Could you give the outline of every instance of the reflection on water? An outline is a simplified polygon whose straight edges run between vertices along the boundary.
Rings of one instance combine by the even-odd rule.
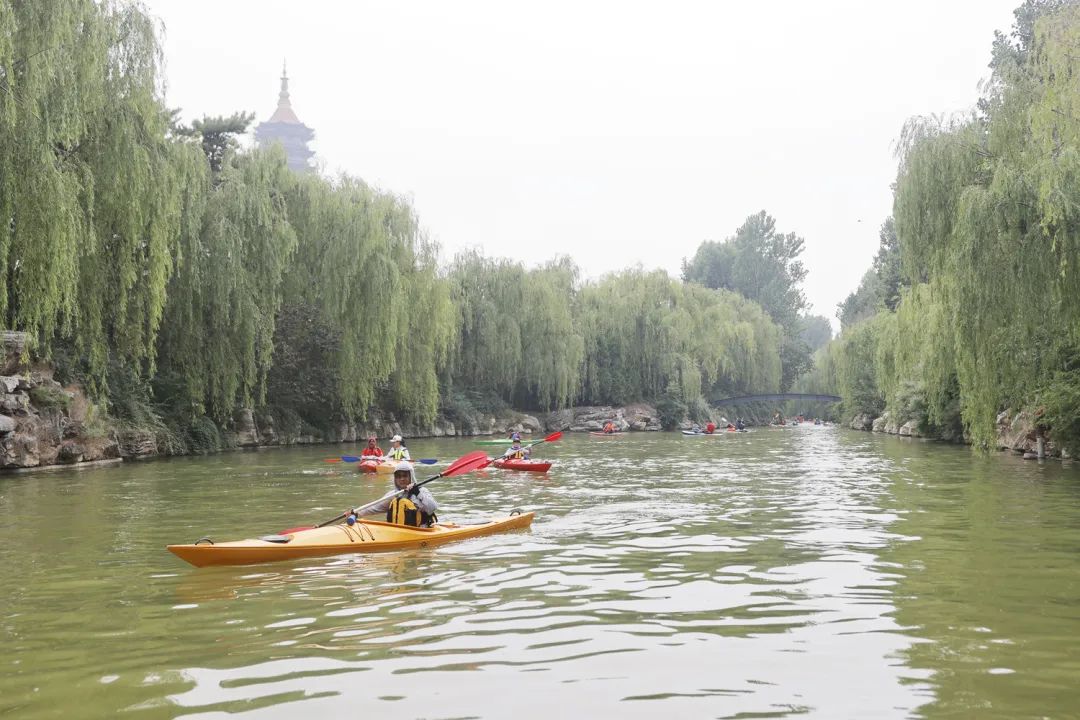
[[[319,462],[327,448],[230,454],[68,474],[0,478],[0,558],[6,571],[0,594],[0,713],[20,717],[111,716],[125,709],[146,717],[216,717],[239,712],[274,718],[372,715],[376,717],[540,717],[571,709],[575,716],[676,717],[978,717],[1069,716],[1080,697],[1075,687],[1080,667],[1070,639],[1080,631],[1080,473],[1070,467],[974,456],[966,449],[806,426],[715,438],[642,433],[612,442],[574,435],[541,450],[557,464],[546,475],[488,471],[432,484],[447,520],[468,521],[517,506],[538,511],[532,529],[406,553],[339,557],[270,565],[194,570],[164,551],[167,542],[246,537],[331,518],[345,507],[382,495],[389,481]],[[414,453],[451,459],[473,448],[466,441],[414,441]]]

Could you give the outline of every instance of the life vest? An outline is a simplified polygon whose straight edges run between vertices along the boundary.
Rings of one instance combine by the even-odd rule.
[[[615,432],[615,428],[613,424],[609,422],[605,424],[603,428],[603,432],[607,434],[611,434]]]
[[[522,460],[526,459],[525,449],[522,448],[515,451],[510,452],[507,458],[513,460]]]
[[[437,520],[436,516],[422,511],[408,497],[402,497],[391,500],[387,511],[386,522],[413,527],[429,527],[433,521]]]
[[[388,451],[387,456],[393,460],[397,461],[401,461],[406,459],[407,448],[403,447],[397,448],[392,448]]]
[[[360,455],[363,457],[378,457],[383,455],[383,451],[378,447],[370,448],[372,447],[365,447]]]

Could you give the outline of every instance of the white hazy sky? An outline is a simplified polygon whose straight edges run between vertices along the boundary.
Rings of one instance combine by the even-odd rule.
[[[994,29],[1009,30],[1018,0],[827,0],[611,2],[549,0],[529,4],[504,0],[360,0],[351,2],[251,0],[149,0],[148,7],[164,24],[168,102],[188,118],[247,110],[263,121],[275,110],[282,60],[287,58],[293,108],[316,133],[314,148],[326,172],[356,174],[378,187],[411,197],[424,225],[447,259],[468,246],[533,264],[568,253],[590,277],[639,263],[677,273],[702,240],[728,238],[747,215],[765,208],[784,232],[793,231],[806,238],[807,294],[815,312],[833,318],[836,304],[854,289],[876,250],[878,225],[891,213],[891,184],[895,178],[894,144],[907,117],[964,110],[973,106],[987,69]]]

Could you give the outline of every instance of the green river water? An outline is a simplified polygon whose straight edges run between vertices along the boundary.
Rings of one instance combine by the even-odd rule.
[[[335,446],[236,453],[0,478],[0,718],[312,717],[485,718],[617,717],[622,718],[1060,718],[1080,716],[1080,466],[973,454],[966,448],[809,426],[709,438],[647,432],[609,440],[573,434],[536,451],[557,464],[547,475],[485,471],[432,483],[444,520],[475,520],[519,507],[538,513],[532,528],[420,551],[195,570],[164,550],[167,543],[245,538],[328,519],[345,508],[381,496],[390,482],[319,461],[352,448]],[[476,448],[466,440],[414,440],[414,455],[449,460]]]

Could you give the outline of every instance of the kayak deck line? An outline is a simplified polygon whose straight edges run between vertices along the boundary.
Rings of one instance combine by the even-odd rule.
[[[440,522],[429,528],[408,527],[371,519],[361,519],[353,525],[341,524],[303,530],[270,539],[261,538],[215,543],[207,537],[193,544],[167,545],[170,552],[196,567],[219,565],[241,565],[344,554],[381,552],[428,547],[530,526],[534,512],[518,513],[485,522],[470,524]]]

